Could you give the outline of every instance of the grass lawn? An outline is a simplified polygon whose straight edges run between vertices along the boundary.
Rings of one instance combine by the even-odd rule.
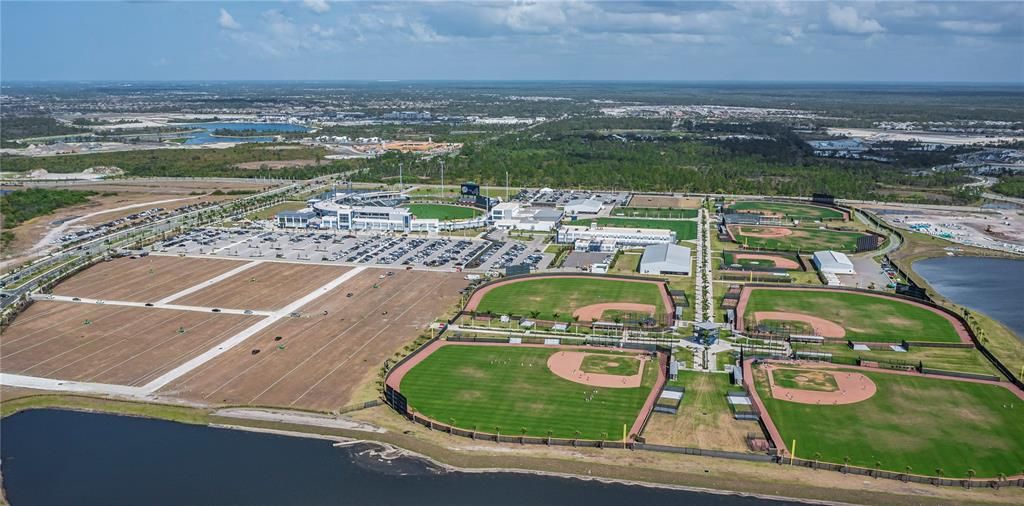
[[[871,361],[889,361],[896,362],[900,361],[915,364],[922,362],[926,368],[982,374],[999,375],[998,371],[977,349],[955,348],[912,347],[908,352],[895,352],[887,348],[877,348],[867,352],[852,350],[849,346],[841,344],[826,344],[822,345],[802,344],[797,344],[796,349],[802,351],[809,351],[830,353],[835,357],[842,357],[852,361],[858,358]]]
[[[761,211],[780,214],[789,219],[804,220],[842,219],[843,215],[842,213],[834,209],[823,207],[790,203],[755,201],[742,201],[729,206],[729,210],[736,211],[745,211],[750,212]]]
[[[550,348],[448,345],[437,350],[414,368],[403,378],[400,389],[417,412],[436,420],[469,430],[514,435],[526,435],[544,437],[571,438],[592,439],[620,440],[624,425],[632,426],[656,379],[656,361],[647,361],[642,386],[637,388],[594,388],[555,376],[546,366],[548,357],[559,350]]]
[[[277,213],[289,211],[297,211],[306,207],[307,207],[306,202],[302,201],[286,201],[250,214],[249,214],[248,218],[252,220],[269,219],[274,219]]]
[[[737,259],[734,253],[730,252],[722,252],[722,257],[723,267],[725,267],[737,264],[753,270],[760,269],[773,269],[777,267],[776,261],[772,259],[767,259],[763,258],[755,259],[743,258]]]
[[[952,324],[942,316],[922,307],[894,300],[853,293],[818,290],[802,291],[778,290],[759,288],[751,292],[744,317],[759,311],[776,311],[802,313],[823,318],[839,324],[846,330],[846,338],[856,341],[898,343],[904,340],[912,341],[959,342],[959,338]]]
[[[611,215],[621,217],[646,218],[673,219],[692,219],[698,217],[698,209],[674,209],[652,208],[626,208],[618,207],[611,210]]]
[[[696,235],[697,225],[696,221],[686,221],[662,219],[620,218],[603,218],[595,218],[599,226],[626,228],[649,229],[665,229],[675,231],[677,240],[692,240],[696,239]],[[582,226],[589,226],[595,219],[584,219],[570,222],[571,225]]]
[[[637,274],[639,268],[639,264],[642,257],[642,253],[621,253],[616,259],[614,265],[608,270],[613,273],[632,274]]]
[[[574,310],[593,304],[612,302],[628,302],[654,305],[657,309],[656,316],[660,317],[665,312],[659,286],[654,283],[626,281],[612,279],[590,278],[536,278],[498,286],[485,294],[476,311],[503,314],[523,315],[546,320],[572,321],[572,314]]]
[[[813,371],[794,369],[773,369],[772,374],[775,384],[780,387],[827,392],[833,392],[838,390],[838,385],[833,375],[829,373],[825,373],[818,371]]]
[[[680,370],[676,380],[669,381],[669,385],[684,387],[686,391],[677,414],[653,413],[644,434],[650,443],[688,447],[743,452],[750,452],[745,442],[745,437],[748,432],[761,432],[756,421],[736,421],[725,396],[728,391],[739,389],[730,384],[728,374]]]
[[[810,252],[829,249],[844,252],[856,252],[856,242],[858,238],[867,234],[861,232],[851,231],[823,230],[816,228],[788,228],[792,233],[786,236],[769,238],[763,237],[756,237],[746,234],[759,233],[766,230],[775,230],[781,227],[765,227],[745,225],[734,225],[730,227],[737,242],[749,249],[762,249],[784,251]]]
[[[946,477],[968,477],[968,469],[974,469],[979,477],[995,477],[1000,473],[1019,474],[1024,465],[1024,402],[1000,386],[921,377],[859,371],[875,382],[879,391],[868,400],[853,404],[833,406],[808,405],[772,399],[768,391],[765,372],[759,368],[754,374],[758,391],[787,446],[797,439],[797,457],[810,459],[819,452],[823,461],[842,464],[844,457],[849,457],[851,465],[872,468],[879,462],[882,469],[905,473],[909,465],[913,473],[934,475],[939,468]]]
[[[410,204],[406,206],[415,217],[422,219],[438,219],[444,221],[469,219],[482,213],[478,210],[466,207],[457,206],[442,204]]]
[[[592,354],[588,353],[584,358],[580,368],[581,371],[586,373],[605,374],[625,376],[632,376],[639,373],[640,361],[633,357],[616,354],[610,354],[598,353]]]

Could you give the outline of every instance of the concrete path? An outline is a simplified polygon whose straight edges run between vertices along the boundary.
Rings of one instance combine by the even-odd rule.
[[[168,309],[197,312],[244,315],[272,316],[276,313],[273,311],[207,307],[159,303],[149,303],[85,298],[68,296],[44,294],[32,294],[31,299],[39,301],[49,301],[66,302],[80,304],[108,305],[113,306]]]

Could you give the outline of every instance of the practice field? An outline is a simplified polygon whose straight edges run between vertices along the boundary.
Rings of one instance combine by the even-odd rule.
[[[771,314],[770,320],[787,320],[811,322],[813,327],[818,328],[816,319],[821,319],[841,327],[845,332],[844,338],[853,341],[898,343],[904,341],[961,342],[962,338],[954,324],[945,316],[924,306],[893,298],[842,291],[758,288],[748,288],[743,291],[737,313],[742,327],[750,326],[752,317],[758,313]],[[777,313],[791,313],[795,316],[790,319]]]
[[[610,218],[602,217],[595,220],[599,226],[610,227],[645,229],[656,229],[671,230],[675,232],[677,240],[692,240],[696,239],[697,229],[697,225],[696,221],[686,221],[666,219],[619,218]],[[584,219],[571,222],[573,226],[589,226],[595,219]]]
[[[42,301],[37,301],[17,317],[0,340],[1,371],[8,373],[68,380],[140,386],[259,321],[263,317],[150,308]]]
[[[698,216],[698,209],[672,209],[658,208],[616,207],[611,212],[612,216],[620,217],[643,218],[676,219],[692,219]]]
[[[640,361],[633,357],[626,356],[621,354],[588,353],[584,356],[579,370],[584,373],[606,374],[624,376],[629,376],[637,374],[640,368]]]
[[[601,312],[625,309],[632,303],[654,308],[656,319],[666,315],[670,306],[659,282],[637,281],[610,278],[582,277],[550,277],[530,278],[497,283],[476,292],[467,305],[467,310],[486,313],[519,315],[546,320],[572,322],[574,314],[593,313],[586,307],[601,304]],[[620,303],[624,308],[611,307]]]
[[[445,221],[469,219],[481,214],[480,210],[465,207],[441,204],[409,204],[403,207],[408,208],[413,215],[421,219],[437,219]]]
[[[1020,474],[1024,459],[1024,401],[1002,386],[989,384],[877,372],[861,368],[855,371],[866,376],[878,389],[870,398],[852,404],[828,405],[806,404],[771,398],[765,371],[758,366],[754,371],[756,389],[787,447],[795,438],[797,458],[812,459],[819,453],[821,461],[843,464],[846,457],[850,465],[904,472],[928,475],[942,474],[947,477],[967,477],[971,468],[978,478]],[[842,374],[847,370],[839,369],[835,373]]]
[[[821,206],[765,201],[740,201],[729,206],[727,210],[735,212],[746,212],[764,214],[770,216],[779,216],[794,220],[817,220],[844,219],[844,213],[835,209]]]
[[[633,194],[629,200],[628,207],[633,208],[671,208],[696,209],[701,206],[703,199],[698,197],[688,197],[660,195]]]
[[[438,348],[405,374],[398,386],[415,412],[443,423],[481,432],[544,437],[621,440],[624,426],[632,428],[657,379],[657,361],[647,360],[641,386],[633,388],[594,387],[558,377],[549,370],[546,364],[552,355],[559,352],[559,348],[498,346],[448,345]]]
[[[869,235],[863,232],[847,231],[813,228],[792,228],[768,226],[736,225],[729,225],[729,230],[737,243],[749,249],[763,249],[785,251],[811,252],[821,250],[832,250],[844,252],[855,252],[858,238]]]
[[[122,258],[98,263],[62,282],[54,290],[55,294],[88,298],[142,302],[152,302],[175,293],[244,265],[243,261],[219,259],[174,257],[170,256],[150,255],[136,259]]]
[[[309,293],[349,270],[349,267],[278,262],[263,262],[257,266],[247,269],[208,287],[174,300],[174,304],[213,307],[261,310],[276,310]]]
[[[282,319],[232,349],[166,386],[158,393],[212,403],[263,405],[329,411],[374,398],[375,391],[369,388],[384,360],[420,335],[435,318],[459,301],[458,291],[467,285],[461,274],[423,271],[395,271],[395,275],[381,279],[382,269],[367,269],[299,310],[301,316]]]

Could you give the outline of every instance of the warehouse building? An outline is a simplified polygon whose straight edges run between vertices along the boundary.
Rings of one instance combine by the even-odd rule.
[[[826,251],[818,251],[813,254],[813,263],[820,272],[834,274],[847,274],[851,275],[856,274],[853,263],[844,253],[828,250]]]
[[[643,274],[668,275],[691,275],[691,248],[668,243],[651,245],[646,247],[640,261],[639,271]]]
[[[565,213],[570,216],[589,215],[594,215],[599,213],[603,206],[602,200],[592,197],[585,199],[574,199],[565,204],[564,209]]]
[[[562,244],[577,244],[577,241],[584,241],[601,245],[599,251],[611,251],[627,247],[640,247],[665,243],[675,243],[676,235],[674,231],[665,229],[645,229],[610,227],[598,227],[595,222],[588,226],[580,226],[564,225],[559,228],[556,235],[556,242]]]

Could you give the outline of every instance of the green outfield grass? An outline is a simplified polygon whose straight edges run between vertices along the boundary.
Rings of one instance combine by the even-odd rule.
[[[777,290],[758,288],[751,292],[743,317],[747,318],[757,311],[778,311],[800,313],[820,317],[839,324],[846,330],[846,338],[854,341],[899,343],[903,341],[960,342],[959,337],[951,323],[942,316],[922,307],[896,300],[849,292],[817,290],[800,291],[794,290]]]
[[[811,252],[821,250],[832,250],[844,252],[855,252],[857,239],[867,234],[860,232],[848,231],[826,230],[815,228],[786,228],[793,233],[782,237],[757,237],[749,235],[781,227],[766,227],[746,225],[734,225],[730,227],[737,243],[751,249],[761,249],[785,251]]]
[[[438,219],[444,221],[459,220],[472,218],[481,214],[481,211],[472,208],[442,204],[409,204],[403,207],[408,208],[413,215],[421,219]]]
[[[787,446],[797,440],[797,457],[811,459],[819,452],[821,461],[842,464],[847,456],[851,465],[873,468],[879,463],[881,469],[902,472],[909,466],[914,474],[935,475],[938,468],[946,477],[968,477],[968,469],[973,469],[978,477],[997,477],[999,473],[1020,474],[1024,465],[1024,402],[1004,388],[992,385],[931,378],[859,371],[875,382],[879,392],[869,399],[858,403],[837,406],[801,404],[771,398],[764,371],[759,369],[754,374],[757,390]]]
[[[743,211],[750,212],[761,211],[780,214],[789,219],[804,220],[842,219],[844,214],[839,211],[829,208],[810,205],[806,205],[791,203],[770,202],[760,201],[740,201],[728,207],[729,211]]]
[[[677,240],[692,240],[696,239],[697,227],[696,221],[686,221],[663,219],[619,218],[604,217],[596,219],[598,226],[611,227],[646,229],[665,229],[675,231]],[[572,225],[583,226],[589,226],[595,219],[583,219],[571,222]]]
[[[725,266],[729,266],[736,264],[756,270],[757,269],[776,268],[777,266],[774,260],[768,259],[736,259],[734,254],[729,252],[722,252],[722,260]]]
[[[921,362],[927,368],[951,371],[955,371],[1000,376],[999,371],[980,352],[972,348],[958,348],[912,347],[908,352],[895,352],[888,348],[875,347],[870,351],[857,351],[844,344],[798,344],[794,345],[796,350],[831,353],[835,358],[844,359],[849,363],[859,358],[870,361],[891,362],[901,362],[915,364]]]
[[[475,311],[526,316],[547,320],[573,321],[572,314],[575,310],[592,304],[614,302],[628,302],[654,305],[657,309],[656,316],[661,317],[665,311],[659,286],[653,283],[627,281],[607,278],[534,278],[498,286],[485,294]]]
[[[653,208],[630,208],[616,207],[611,212],[612,216],[620,217],[643,218],[676,219],[695,219],[698,215],[698,209],[675,209]]]
[[[407,398],[411,408],[425,416],[469,430],[510,435],[525,435],[543,437],[621,440],[624,425],[631,428],[656,380],[657,361],[647,361],[642,387],[617,389],[587,386],[555,376],[546,366],[547,359],[559,349],[506,346],[471,346],[449,345],[437,350],[406,374],[399,389]]]

